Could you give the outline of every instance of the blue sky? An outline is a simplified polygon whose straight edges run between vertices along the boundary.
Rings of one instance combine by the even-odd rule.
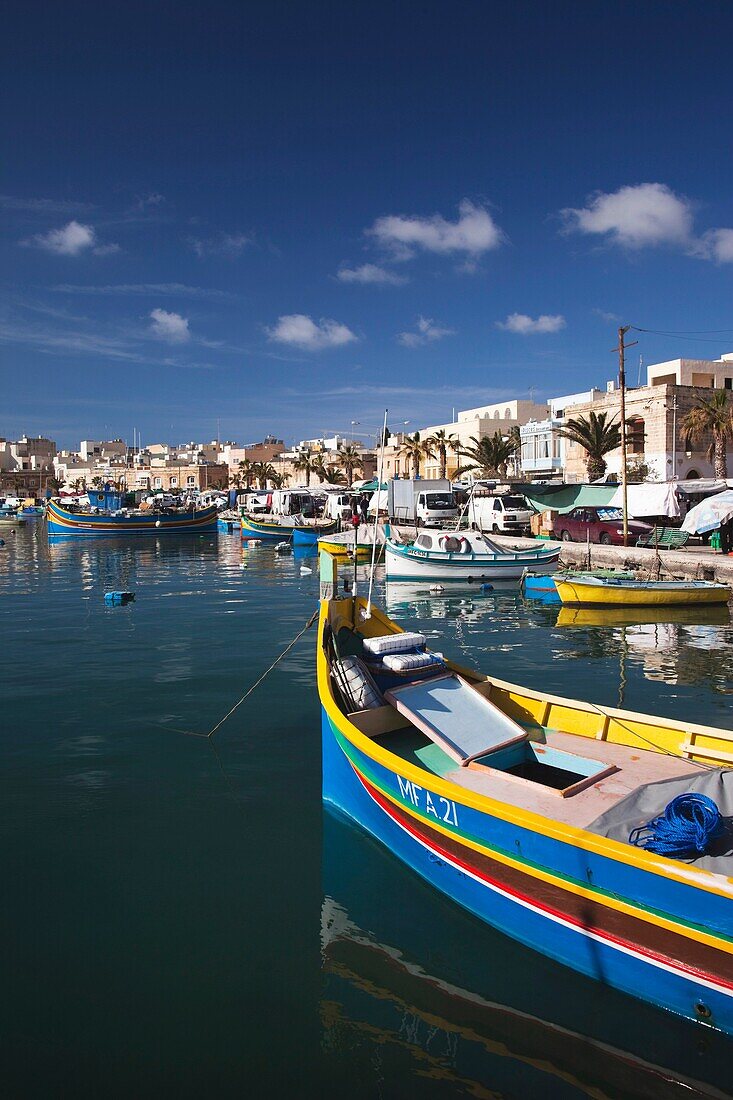
[[[648,363],[682,355],[712,358],[733,348],[733,201],[728,60],[733,11],[726,3],[333,3],[11,3],[1,46],[2,146],[0,276],[0,435],[49,434],[67,447],[83,436],[181,440],[220,436],[250,443],[273,431],[289,440],[340,430],[375,431],[387,405],[392,425],[439,423],[457,409],[508,397],[548,397],[603,384],[614,374],[615,327],[622,322],[679,335],[643,335],[628,364],[634,382],[639,350]]]

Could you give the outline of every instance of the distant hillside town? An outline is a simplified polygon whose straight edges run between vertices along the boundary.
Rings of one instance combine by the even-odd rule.
[[[42,437],[0,438],[0,492],[42,496],[52,493],[80,493],[108,482],[120,488],[169,491],[238,488],[271,488],[325,484],[336,486],[373,478],[377,471],[378,432],[367,442],[340,435],[302,440],[290,448],[276,435],[247,445],[229,441],[132,444],[124,440],[82,440],[77,451],[59,450],[53,440]],[[457,412],[452,422],[425,426],[413,432],[388,432],[384,449],[384,477],[394,477],[452,478],[493,473],[514,480],[577,483],[591,480],[618,479],[622,463],[620,442],[614,428],[620,421],[620,393],[616,381],[609,381],[604,388],[553,397],[545,404],[516,398]],[[701,412],[718,402],[730,418],[733,400],[714,391],[733,391],[733,353],[714,360],[678,359],[646,367],[646,384],[626,388],[627,466],[630,480],[655,482],[725,476],[733,442],[733,428],[719,445],[716,463],[714,432]]]

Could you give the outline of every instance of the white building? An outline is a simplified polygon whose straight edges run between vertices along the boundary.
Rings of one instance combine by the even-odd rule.
[[[538,421],[532,420],[520,427],[521,451],[521,466],[523,474],[531,479],[562,478],[565,466],[565,447],[566,441],[559,431],[565,424],[569,410],[578,405],[588,405],[603,396],[603,391],[595,389],[589,391],[553,398],[549,402],[550,416]]]

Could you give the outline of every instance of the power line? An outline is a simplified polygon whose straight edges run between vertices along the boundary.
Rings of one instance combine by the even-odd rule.
[[[690,330],[686,332],[680,331],[675,331],[655,330],[632,325],[631,324],[630,328],[637,332],[651,334],[660,335],[669,338],[687,340],[692,340],[695,342],[703,342],[719,344],[719,340],[706,340],[704,336],[698,335],[696,330]],[[724,329],[720,330],[698,330],[701,334],[706,333],[712,334],[716,333],[721,335],[728,334],[733,334],[733,329]]]

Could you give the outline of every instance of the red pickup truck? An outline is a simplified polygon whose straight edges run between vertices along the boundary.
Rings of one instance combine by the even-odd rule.
[[[623,515],[621,509],[606,507],[577,507],[567,514],[557,516],[554,522],[554,535],[565,541],[573,541],[584,542],[588,540],[607,545],[612,544],[623,545]],[[628,520],[629,545],[635,545],[638,538],[653,531],[652,525],[636,520]]]

